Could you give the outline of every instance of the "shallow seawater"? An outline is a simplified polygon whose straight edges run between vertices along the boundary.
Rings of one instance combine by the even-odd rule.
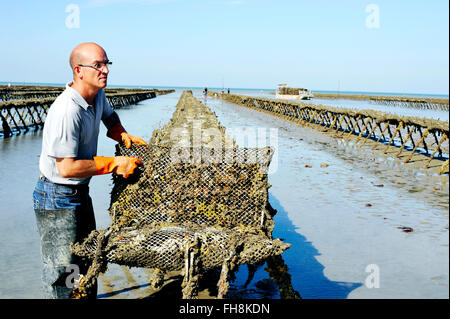
[[[448,298],[448,205],[449,199],[448,182],[408,169],[386,158],[375,156],[369,150],[356,147],[350,143],[343,143],[308,128],[304,128],[275,117],[208,97],[203,102],[215,112],[222,125],[228,128],[246,128],[255,132],[258,137],[265,132],[264,141],[276,148],[269,176],[269,201],[276,210],[274,236],[293,245],[281,257],[287,267],[292,289],[305,298]],[[7,238],[0,247],[0,298],[40,298],[40,274],[41,264],[38,237],[31,197],[37,178],[42,132],[38,131],[0,141],[0,203],[0,230]],[[173,93],[118,110],[122,122],[129,132],[149,140],[153,131],[167,123],[182,92]],[[144,298],[150,296],[148,271],[110,265],[108,271],[100,277],[99,298]],[[270,278],[266,263],[252,269],[246,266],[240,267],[228,293],[231,298],[281,298],[276,278]],[[95,176],[90,183],[98,229],[107,228],[111,222],[107,211],[112,184],[110,176]],[[113,156],[115,142],[107,138],[102,126],[97,154],[105,156]],[[369,288],[374,275],[378,275],[378,286]],[[407,233],[398,227],[411,227],[414,231]],[[194,90],[194,95],[200,99],[201,92]]]

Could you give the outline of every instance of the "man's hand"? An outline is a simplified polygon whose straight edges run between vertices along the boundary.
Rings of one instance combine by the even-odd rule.
[[[142,161],[136,158],[127,156],[116,156],[114,159],[115,164],[116,162],[117,167],[113,170],[116,174],[121,175],[125,178],[126,178],[134,173],[134,171],[138,166],[143,164]]]
[[[100,175],[109,173],[113,172],[124,177],[124,178],[128,178],[128,176],[133,174],[138,165],[143,165],[142,161],[136,158],[127,156],[105,157],[99,156],[95,156],[94,160],[96,168],[96,175]]]
[[[134,143],[142,145],[148,145],[142,138],[133,136],[127,133],[123,127],[120,123],[118,123],[113,126],[107,131],[107,136],[113,139],[118,142],[124,142],[125,146],[130,149],[132,143]]]
[[[133,136],[125,132],[121,133],[121,138],[127,148],[130,148],[132,143],[135,143],[141,145],[148,145],[142,138]]]

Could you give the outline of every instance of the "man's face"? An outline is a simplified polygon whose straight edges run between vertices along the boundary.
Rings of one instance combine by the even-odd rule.
[[[104,50],[98,47],[91,47],[86,53],[84,59],[83,65],[92,65],[99,64],[100,67],[90,66],[78,66],[81,68],[82,80],[83,84],[90,87],[90,88],[99,89],[105,88],[107,85],[107,79],[109,72],[108,66],[104,64],[109,61]]]

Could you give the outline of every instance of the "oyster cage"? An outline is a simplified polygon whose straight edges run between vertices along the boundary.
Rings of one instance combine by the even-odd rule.
[[[227,292],[231,274],[239,265],[260,263],[270,257],[281,255],[290,245],[272,237],[274,211],[268,201],[268,181],[267,172],[273,153],[273,148],[240,148],[234,145],[228,149],[219,149],[184,147],[179,148],[156,145],[151,142],[150,146],[134,145],[128,150],[122,143],[116,146],[116,156],[132,156],[141,159],[143,164],[138,173],[126,179],[113,173],[114,186],[111,194],[110,213],[112,224],[108,229],[93,231],[84,241],[71,246],[73,253],[92,261],[92,265],[87,274],[81,278],[74,296],[82,296],[93,284],[100,273],[106,271],[107,263],[114,263],[131,267],[144,267],[153,269],[157,275],[151,286],[161,287],[166,272],[179,270],[184,276],[182,287],[183,298],[197,298],[199,277],[208,270],[221,267],[221,272],[218,284],[218,298],[223,297]],[[185,91],[177,106],[177,110],[193,105],[198,109],[207,108]],[[213,113],[209,111],[208,115],[215,118]],[[190,103],[183,103],[188,98]]]
[[[239,148],[223,151],[224,160],[220,162],[208,163],[201,161],[195,162],[196,155],[200,150],[193,148],[187,148],[182,152],[192,154],[182,162],[170,155],[170,149],[166,147],[154,146],[134,146],[128,150],[121,144],[117,149],[117,155],[137,157],[143,161],[145,169],[141,171],[137,180],[130,182],[117,175],[114,176],[114,186],[112,194],[110,211],[113,222],[119,227],[137,225],[143,226],[153,223],[173,223],[178,224],[191,223],[200,225],[230,229],[236,227],[250,227],[261,230],[269,236],[273,228],[272,217],[266,207],[268,203],[268,190],[267,170],[274,151],[270,148],[251,149]]]

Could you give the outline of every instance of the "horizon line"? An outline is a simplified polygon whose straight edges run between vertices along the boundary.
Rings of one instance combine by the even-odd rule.
[[[204,89],[205,87],[209,89],[224,90],[230,89],[231,90],[254,90],[275,91],[275,88],[251,88],[229,87],[223,88],[211,86],[212,87],[204,86],[183,86],[149,85],[140,85],[118,84],[110,84],[106,87],[141,87],[164,88],[179,88]],[[370,91],[359,91],[347,90],[349,91],[339,90],[340,91],[334,90],[311,89],[308,91],[320,93],[324,92],[328,93],[343,93],[341,94],[350,93],[359,93],[362,95],[369,95],[368,93],[382,94],[397,95],[399,96],[404,95],[435,96],[442,96],[449,97],[449,93],[424,93],[392,92]],[[65,86],[66,83],[35,82],[16,82],[0,81],[0,85],[5,85],[9,84],[14,85],[27,85],[46,86],[44,85],[53,86]]]

